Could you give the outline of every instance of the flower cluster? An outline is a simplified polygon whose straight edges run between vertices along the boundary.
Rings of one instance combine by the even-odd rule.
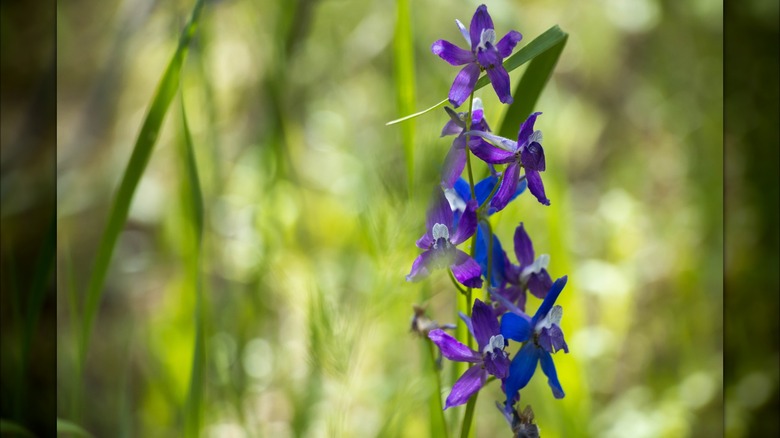
[[[449,117],[440,134],[455,137],[442,165],[441,188],[437,188],[427,213],[425,232],[415,243],[422,251],[412,264],[407,281],[421,281],[438,270],[447,269],[454,284],[466,297],[471,314],[460,315],[468,330],[468,339],[463,343],[434,323],[418,331],[432,341],[445,359],[471,364],[453,385],[443,409],[467,403],[479,390],[495,379],[500,381],[505,397],[499,405],[513,429],[534,427],[530,407],[519,417],[515,408],[521,390],[526,386],[540,365],[555,398],[564,398],[564,392],[557,375],[552,355],[560,350],[569,353],[561,327],[562,307],[555,304],[567,281],[566,275],[553,281],[548,269],[550,258],[547,254],[536,255],[530,236],[522,222],[516,227],[513,238],[515,263],[507,254],[498,236],[492,232],[491,216],[500,212],[527,189],[542,205],[550,206],[540,174],[547,169],[541,132],[534,127],[541,112],[532,113],[519,127],[516,141],[492,134],[480,99],[474,98],[474,88],[481,73],[485,72],[501,102],[512,104],[509,75],[503,66],[503,59],[509,57],[522,36],[512,30],[497,42],[493,22],[484,4],[477,8],[468,29],[459,21],[455,20],[467,44],[466,50],[444,40],[435,41],[432,52],[452,65],[464,66],[456,76],[449,93],[449,101],[456,109],[468,100],[468,112],[445,108]],[[488,176],[475,184],[471,179],[471,167],[468,181],[460,176],[470,159],[471,153],[487,165]],[[542,301],[532,316],[527,312],[528,292]],[[485,287],[484,298],[471,300],[472,290]],[[510,340],[519,343],[517,354],[510,356]],[[425,320],[418,309],[413,322]],[[468,249],[458,248],[469,241]]]

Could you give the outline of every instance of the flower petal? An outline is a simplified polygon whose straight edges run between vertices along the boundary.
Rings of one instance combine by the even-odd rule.
[[[564,398],[565,394],[558,379],[554,363],[550,354],[543,350],[539,350],[539,358],[543,372],[548,378],[548,384],[552,390],[554,397],[558,399]]]
[[[429,235],[431,233],[434,225],[438,223],[447,226],[449,232],[453,232],[453,214],[450,205],[441,189],[437,188],[434,193],[433,199],[426,216],[426,229]]]
[[[544,151],[541,145],[537,142],[532,142],[524,148],[521,154],[521,162],[525,168],[540,172],[546,170],[546,165]]]
[[[474,137],[470,139],[468,146],[470,150],[479,158],[485,162],[491,164],[502,164],[512,162],[517,159],[516,158],[514,153],[495,146],[477,137]]]
[[[455,383],[445,403],[444,409],[461,405],[467,402],[470,397],[481,389],[487,378],[487,372],[479,365],[474,365],[467,370]]]
[[[554,353],[562,349],[566,353],[568,353],[568,346],[565,341],[564,335],[561,328],[558,325],[554,324],[547,328],[543,328],[540,332],[538,338],[539,345],[545,350],[550,353]]]
[[[442,165],[442,178],[441,182],[444,187],[448,188],[452,188],[460,176],[466,164],[466,157],[465,138],[460,136],[454,140]]]
[[[413,282],[421,280],[429,276],[433,259],[435,255],[433,250],[427,250],[418,256],[413,263],[410,273],[406,276],[406,280]]]
[[[458,107],[464,103],[473,91],[480,74],[480,66],[475,62],[466,65],[457,75],[449,92],[449,101],[453,106]]]
[[[490,206],[497,211],[503,210],[512,198],[516,190],[518,183],[520,167],[518,163],[512,162],[507,167],[504,172],[503,179],[499,188],[490,202]]]
[[[429,332],[428,336],[439,349],[444,357],[450,360],[460,362],[466,362],[475,363],[481,361],[481,355],[460,342],[451,335],[440,329],[434,329]]]
[[[511,95],[510,82],[510,78],[508,73],[503,66],[497,65],[495,68],[489,69],[486,72],[499,99],[502,103],[509,104],[513,103],[513,99]]]
[[[476,200],[471,200],[466,203],[466,207],[459,220],[457,228],[454,233],[450,237],[451,244],[458,245],[475,234],[477,226],[477,220],[476,211],[478,207]]]
[[[519,342],[527,342],[531,337],[533,328],[528,317],[523,314],[511,313],[505,313],[501,319],[500,332],[505,339],[510,339]]]
[[[524,227],[522,221],[516,229],[514,235],[514,248],[516,256],[521,268],[531,265],[534,261],[535,255],[532,242]]]
[[[543,299],[545,298],[549,290],[552,286],[553,282],[547,270],[543,269],[538,273],[530,274],[527,285],[530,292],[538,298]]]
[[[459,311],[458,314],[461,319],[464,323],[471,334],[473,337],[474,335],[473,325],[470,317]]]
[[[499,54],[502,58],[506,58],[510,56],[513,50],[516,45],[522,38],[522,36],[519,32],[512,30],[505,35],[496,45],[496,48]]]
[[[493,287],[498,287],[505,282],[505,277],[506,265],[508,260],[497,236],[493,234],[492,257],[491,263],[492,269],[490,275],[490,285]],[[489,247],[487,237],[487,232],[483,224],[477,227],[477,235],[475,253],[475,259],[480,265],[483,273],[487,279],[488,251]]]
[[[531,327],[536,327],[537,323],[549,313],[558,297],[565,286],[568,280],[567,276],[563,276],[555,281],[547,294],[544,300],[533,317],[531,323]]]
[[[469,183],[462,178],[459,178],[454,185],[454,189],[459,196],[464,202],[468,202],[471,198],[470,188]]]
[[[471,21],[469,30],[471,43],[471,47],[472,51],[476,51],[476,48],[480,41],[483,29],[494,29],[492,18],[487,11],[487,7],[483,4],[478,7]]]
[[[477,136],[485,139],[492,144],[497,147],[509,152],[513,154],[518,150],[518,143],[510,139],[489,133],[489,132],[477,130],[472,130],[465,133],[465,135],[473,136]]]
[[[497,176],[489,175],[487,177],[475,184],[474,191],[475,189],[475,194],[478,204],[482,205],[493,190],[494,187],[498,180]]]
[[[535,121],[538,116],[542,114],[541,112],[534,112],[521,124],[518,135],[518,145],[521,146],[527,143],[534,131],[534,127]]]
[[[509,375],[505,382],[505,386],[508,403],[515,398],[519,390],[523,388],[527,385],[534,373],[539,359],[539,355],[538,350],[532,342],[527,342],[516,355],[510,364]]]
[[[537,199],[541,204],[548,206],[552,203],[550,201],[546,196],[544,189],[543,183],[540,175],[537,171],[530,169],[526,169],[525,175],[528,182],[528,186],[530,191]]]
[[[470,47],[471,45],[471,41],[470,37],[469,32],[461,22],[457,19],[455,20],[458,27],[468,46]]]
[[[471,51],[463,49],[445,40],[439,40],[434,42],[431,48],[432,52],[450,64],[456,66],[463,65],[474,61],[475,57]]]
[[[460,250],[456,250],[455,260],[451,267],[452,272],[456,280],[467,287],[478,288],[482,288],[481,270],[479,264],[468,255]]]
[[[475,337],[479,347],[479,351],[484,353],[483,350],[489,344],[491,337],[500,334],[499,324],[493,313],[492,307],[477,299],[475,299],[472,310],[471,318]]]

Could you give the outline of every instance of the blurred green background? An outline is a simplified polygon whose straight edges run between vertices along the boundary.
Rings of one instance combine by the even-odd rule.
[[[205,226],[200,264],[205,305],[205,366],[202,432],[204,436],[428,436],[430,398],[435,391],[422,341],[409,332],[413,304],[425,304],[433,320],[455,323],[456,294],[443,271],[416,285],[403,280],[418,252],[413,243],[423,231],[426,206],[451,140],[438,138],[447,115],[440,109],[412,121],[413,173],[409,175],[401,128],[384,123],[406,114],[397,96],[406,96],[418,111],[444,98],[457,71],[429,52],[434,39],[460,40],[454,18],[468,23],[479,1],[413,0],[409,23],[414,51],[412,81],[399,85],[395,77],[396,2],[343,0],[208,1],[182,71],[181,93],[188,118],[203,195]],[[540,374],[523,392],[521,405],[532,404],[543,436],[660,437],[750,436],[755,415],[777,398],[778,376],[761,371],[779,356],[737,368],[724,391],[723,271],[751,265],[750,243],[744,244],[738,265],[724,264],[723,7],[710,1],[607,0],[576,2],[534,0],[487,2],[499,36],[514,28],[525,36],[519,48],[556,23],[570,36],[554,74],[537,105],[548,165],[543,177],[552,206],[542,207],[527,193],[493,219],[494,230],[509,249],[514,228],[523,221],[538,253],[551,254],[550,275],[570,277],[559,303],[565,308],[563,326],[571,352],[554,356],[567,398],[555,401]],[[187,207],[180,95],[174,99],[112,259],[83,374],[77,370],[77,347],[83,296],[113,198],[157,84],[173,52],[193,2],[117,1],[59,3],[57,11],[57,414],[100,436],[179,436],[184,425],[195,338],[195,287],[185,265],[193,250]],[[493,402],[502,398],[495,382],[480,394],[476,414],[476,436],[507,436],[510,431]],[[505,109],[488,86],[479,91],[491,126],[498,126]],[[452,434],[465,408],[446,411]],[[753,20],[768,13],[759,6],[745,14]],[[454,377],[445,366],[445,396]],[[740,163],[739,149],[726,159]],[[730,408],[724,421],[724,392]],[[515,85],[522,68],[510,73]]]

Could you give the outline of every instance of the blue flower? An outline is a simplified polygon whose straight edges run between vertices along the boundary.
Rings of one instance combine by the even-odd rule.
[[[478,7],[471,21],[469,31],[458,19],[456,22],[470,50],[463,49],[445,40],[437,40],[431,47],[432,52],[454,66],[466,65],[457,75],[449,92],[449,102],[458,108],[469,96],[473,91],[481,71],[485,71],[492,84],[495,91],[502,103],[511,104],[513,100],[511,96],[509,75],[503,66],[503,59],[509,56],[518,42],[522,39],[522,35],[514,30],[509,32],[497,43],[493,22],[487,11],[487,7],[483,4]]]
[[[481,269],[478,263],[467,254],[455,247],[472,236],[476,230],[477,225],[476,212],[477,206],[476,201],[470,201],[455,225],[455,215],[441,190],[437,189],[433,202],[428,211],[426,221],[426,233],[415,243],[418,247],[425,250],[414,262],[411,271],[406,277],[407,281],[418,281],[430,275],[430,271],[448,266],[457,281],[468,287],[480,288],[482,286]]]
[[[438,329],[432,330],[428,336],[439,348],[443,356],[453,361],[466,362],[473,364],[455,383],[446,401],[444,409],[466,403],[470,397],[482,388],[486,382],[489,374],[503,380],[507,377],[509,364],[508,354],[504,350],[507,344],[500,332],[499,324],[490,306],[477,299],[473,305],[471,318],[464,318],[469,330],[477,341],[478,351],[473,350],[442,330]]]
[[[505,382],[505,389],[507,397],[507,405],[511,405],[519,390],[525,387],[533,375],[539,362],[544,373],[548,378],[548,383],[551,388],[555,398],[563,398],[565,394],[559,382],[551,354],[561,349],[568,354],[568,348],[559,324],[562,316],[562,307],[554,304],[567,282],[567,275],[555,281],[541,305],[533,317],[529,318],[525,313],[516,308],[510,309],[510,313],[506,313],[501,320],[501,333],[505,338],[525,343],[511,362],[509,374]]]

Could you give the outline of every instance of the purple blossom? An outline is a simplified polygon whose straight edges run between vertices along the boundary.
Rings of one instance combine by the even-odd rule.
[[[534,124],[537,117],[542,112],[535,112],[521,125],[516,142],[506,138],[480,131],[471,131],[466,134],[482,137],[492,144],[486,143],[472,143],[468,145],[475,155],[489,164],[507,164],[500,187],[491,201],[491,206],[497,210],[503,209],[508,203],[515,192],[520,179],[520,168],[523,167],[529,190],[537,199],[540,203],[550,206],[550,201],[546,197],[540,173],[546,169],[544,151],[541,145],[542,137],[541,131],[534,131]]]
[[[515,265],[510,262],[505,253],[494,255],[494,265],[497,265],[495,269],[502,273],[504,282],[495,292],[501,295],[512,303],[516,303],[518,308],[524,311],[526,302],[526,291],[530,291],[537,298],[544,299],[552,286],[553,282],[546,268],[549,263],[549,255],[543,254],[536,258],[531,240],[524,228],[523,222],[519,224],[514,233],[514,249],[519,265]]]
[[[568,348],[559,324],[562,316],[562,307],[554,304],[567,282],[567,275],[555,281],[541,305],[532,318],[510,304],[510,313],[506,313],[501,320],[501,333],[505,338],[525,343],[511,362],[509,374],[505,382],[505,389],[507,397],[507,406],[511,404],[519,390],[525,387],[535,372],[538,362],[540,364],[555,398],[563,398],[565,394],[559,382],[551,354],[561,350],[568,353]]]
[[[454,277],[462,284],[468,287],[478,288],[482,287],[481,270],[479,264],[466,253],[455,247],[465,241],[475,233],[477,225],[476,211],[478,207],[475,200],[467,203],[465,210],[460,216],[456,226],[454,226],[455,215],[441,190],[436,190],[434,201],[428,211],[426,221],[426,232],[415,244],[425,250],[414,262],[411,271],[406,277],[407,281],[417,281],[429,276],[432,270],[449,266]]]
[[[444,107],[451,119],[444,126],[440,136],[457,135],[444,161],[442,169],[442,186],[446,188],[452,188],[460,176],[466,164],[466,121],[467,113],[463,112],[457,113],[448,107]],[[490,132],[490,129],[484,117],[484,113],[481,100],[477,98],[474,101],[474,109],[472,113],[471,129],[479,130],[485,132]],[[480,137],[474,136],[469,138],[469,143],[475,143],[486,142]]]
[[[429,337],[439,348],[443,356],[453,361],[466,362],[473,364],[455,383],[446,401],[444,409],[466,403],[470,397],[482,388],[490,374],[502,380],[507,377],[509,370],[509,360],[508,355],[504,350],[507,344],[500,332],[499,324],[490,306],[477,299],[473,305],[471,319],[464,318],[478,345],[478,351],[473,350],[442,330],[438,329],[430,331]]]
[[[508,33],[497,43],[493,22],[487,10],[484,4],[478,7],[471,21],[469,31],[458,19],[456,22],[470,50],[463,49],[445,40],[438,40],[431,47],[433,53],[452,65],[456,66],[465,65],[455,78],[449,93],[449,102],[458,108],[469,96],[473,91],[481,71],[485,71],[502,103],[511,104],[513,100],[511,96],[509,75],[503,66],[503,59],[509,56],[518,42],[523,38],[519,32],[513,30]]]

